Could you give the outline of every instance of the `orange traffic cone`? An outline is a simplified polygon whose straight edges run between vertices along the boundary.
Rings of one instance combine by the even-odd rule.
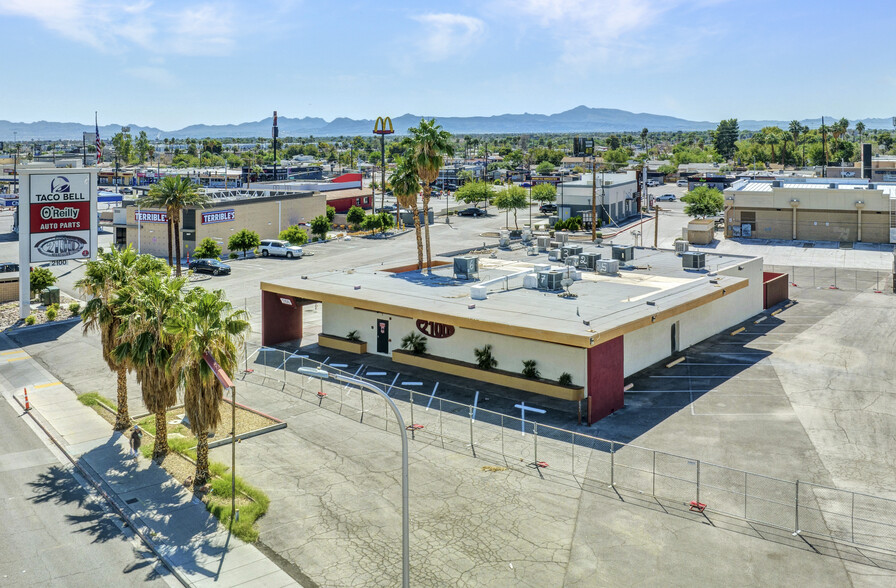
[[[28,397],[27,388],[24,389],[25,405],[25,410],[28,411],[31,409]]]

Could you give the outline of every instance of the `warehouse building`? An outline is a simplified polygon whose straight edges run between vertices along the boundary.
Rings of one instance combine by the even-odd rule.
[[[313,191],[293,191],[262,189],[229,189],[205,192],[213,201],[203,208],[187,208],[181,212],[180,226],[183,254],[186,258],[204,238],[211,238],[221,245],[226,256],[230,251],[227,246],[230,236],[243,229],[254,231],[262,238],[277,238],[280,231],[292,225],[310,222],[313,218],[325,214],[326,201],[324,193]],[[141,208],[138,200],[131,200],[115,210],[113,217],[116,245],[122,247],[130,244],[139,252],[164,257],[168,256],[167,215],[165,210]]]
[[[726,234],[730,237],[793,240],[812,240],[850,242],[896,243],[896,184],[873,183],[863,179],[789,178],[774,180],[740,180],[724,191],[725,205]]]
[[[262,282],[262,344],[268,346],[303,338],[302,307],[322,302],[322,331],[317,344],[355,353],[370,353],[391,357],[392,361],[578,403],[590,424],[624,407],[624,379],[756,314],[787,297],[787,275],[763,274],[761,258],[689,252],[680,256],[671,251],[569,244],[532,256],[523,251],[502,253],[500,258],[461,257],[434,262],[433,277],[422,276],[412,265],[385,269],[381,266],[334,270],[279,283]],[[412,332],[428,337],[426,354],[419,356],[400,348],[402,339]],[[477,366],[474,351],[490,344],[497,368],[485,371]],[[521,375],[524,360],[535,360],[542,377],[532,380]],[[538,244],[541,249],[551,248],[548,242]]]

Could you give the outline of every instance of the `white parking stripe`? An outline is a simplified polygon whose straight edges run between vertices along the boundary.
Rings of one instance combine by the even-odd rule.
[[[395,377],[386,392],[387,397],[390,393],[395,384],[395,383],[400,375],[400,373],[396,373]]]
[[[435,395],[437,389],[439,385],[439,382],[436,382],[436,383],[431,394],[426,410],[429,410],[430,406]]]

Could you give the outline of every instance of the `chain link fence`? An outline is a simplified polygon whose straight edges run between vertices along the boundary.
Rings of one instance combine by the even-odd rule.
[[[825,288],[855,291],[889,293],[893,293],[893,272],[884,270],[856,269],[829,267],[812,267],[777,265],[765,265],[764,270],[769,272],[784,273],[788,274],[790,283],[796,287],[807,288]]]
[[[302,367],[325,370],[330,373],[355,378],[384,390],[395,400],[412,441],[468,455],[511,468],[537,472],[543,477],[564,477],[636,492],[678,502],[707,513],[717,513],[781,529],[887,551],[896,551],[896,500],[798,481],[789,481],[705,462],[696,459],[574,432],[444,399],[400,387],[386,385],[280,349],[260,347],[244,356],[242,380],[316,405],[325,410],[391,433],[400,432],[387,402],[379,395],[366,393],[354,385],[309,377],[297,372]]]

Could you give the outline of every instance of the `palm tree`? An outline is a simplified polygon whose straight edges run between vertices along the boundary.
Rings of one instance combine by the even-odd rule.
[[[116,359],[112,352],[121,343],[119,332],[122,322],[121,306],[115,304],[115,294],[138,275],[164,271],[168,269],[163,261],[148,255],[139,255],[129,246],[121,252],[113,247],[110,251],[100,253],[97,260],[88,262],[85,271],[85,277],[76,282],[76,287],[84,294],[91,297],[81,314],[84,334],[96,329],[100,332],[102,355],[110,370],[117,373],[117,411],[114,430],[119,431],[126,430],[131,424],[128,410],[127,373],[134,368],[128,358]]]
[[[435,123],[435,118],[428,121],[421,119],[419,126],[409,128],[412,138],[413,152],[411,157],[423,188],[423,221],[425,236],[426,258],[427,268],[431,269],[432,265],[429,233],[428,210],[429,201],[431,196],[431,185],[438,177],[439,171],[443,164],[443,155],[453,155],[454,151],[451,141],[451,135],[440,126]]]
[[[423,248],[419,215],[417,205],[417,196],[420,190],[420,182],[416,167],[409,158],[399,158],[395,169],[390,176],[389,181],[400,208],[409,206],[413,215],[417,244],[418,270],[423,270]]]
[[[860,121],[855,124],[855,130],[858,136],[859,142],[861,143],[865,129],[865,126],[863,122]]]
[[[172,278],[166,275],[149,274],[140,276],[119,292],[115,303],[122,306],[122,316],[126,316],[120,330],[122,342],[113,350],[113,356],[119,361],[129,361],[134,367],[138,382],[141,386],[144,405],[155,417],[156,432],[153,453],[153,459],[163,458],[168,452],[166,410],[176,403],[180,367],[176,362],[174,339],[164,332],[164,324],[183,304],[182,290],[187,281],[186,277]]]
[[[168,263],[172,265],[172,230],[174,234],[176,269],[176,275],[181,276],[180,217],[181,212],[184,208],[194,206],[201,207],[207,204],[210,199],[204,194],[199,192],[187,176],[168,176],[152,186],[147,195],[139,199],[143,207],[165,207],[167,215],[168,241]]]
[[[197,457],[194,486],[203,486],[210,476],[208,453],[208,434],[220,425],[220,407],[224,389],[203,357],[206,352],[216,360],[225,373],[233,374],[236,369],[238,357],[238,349],[249,327],[248,314],[243,310],[234,311],[232,306],[225,298],[222,290],[207,291],[202,288],[196,288],[187,294],[182,310],[167,320],[164,327],[166,332],[175,338],[177,353],[176,365],[182,366],[181,373],[185,389],[184,395],[185,411],[190,423],[190,427],[197,439]]]

